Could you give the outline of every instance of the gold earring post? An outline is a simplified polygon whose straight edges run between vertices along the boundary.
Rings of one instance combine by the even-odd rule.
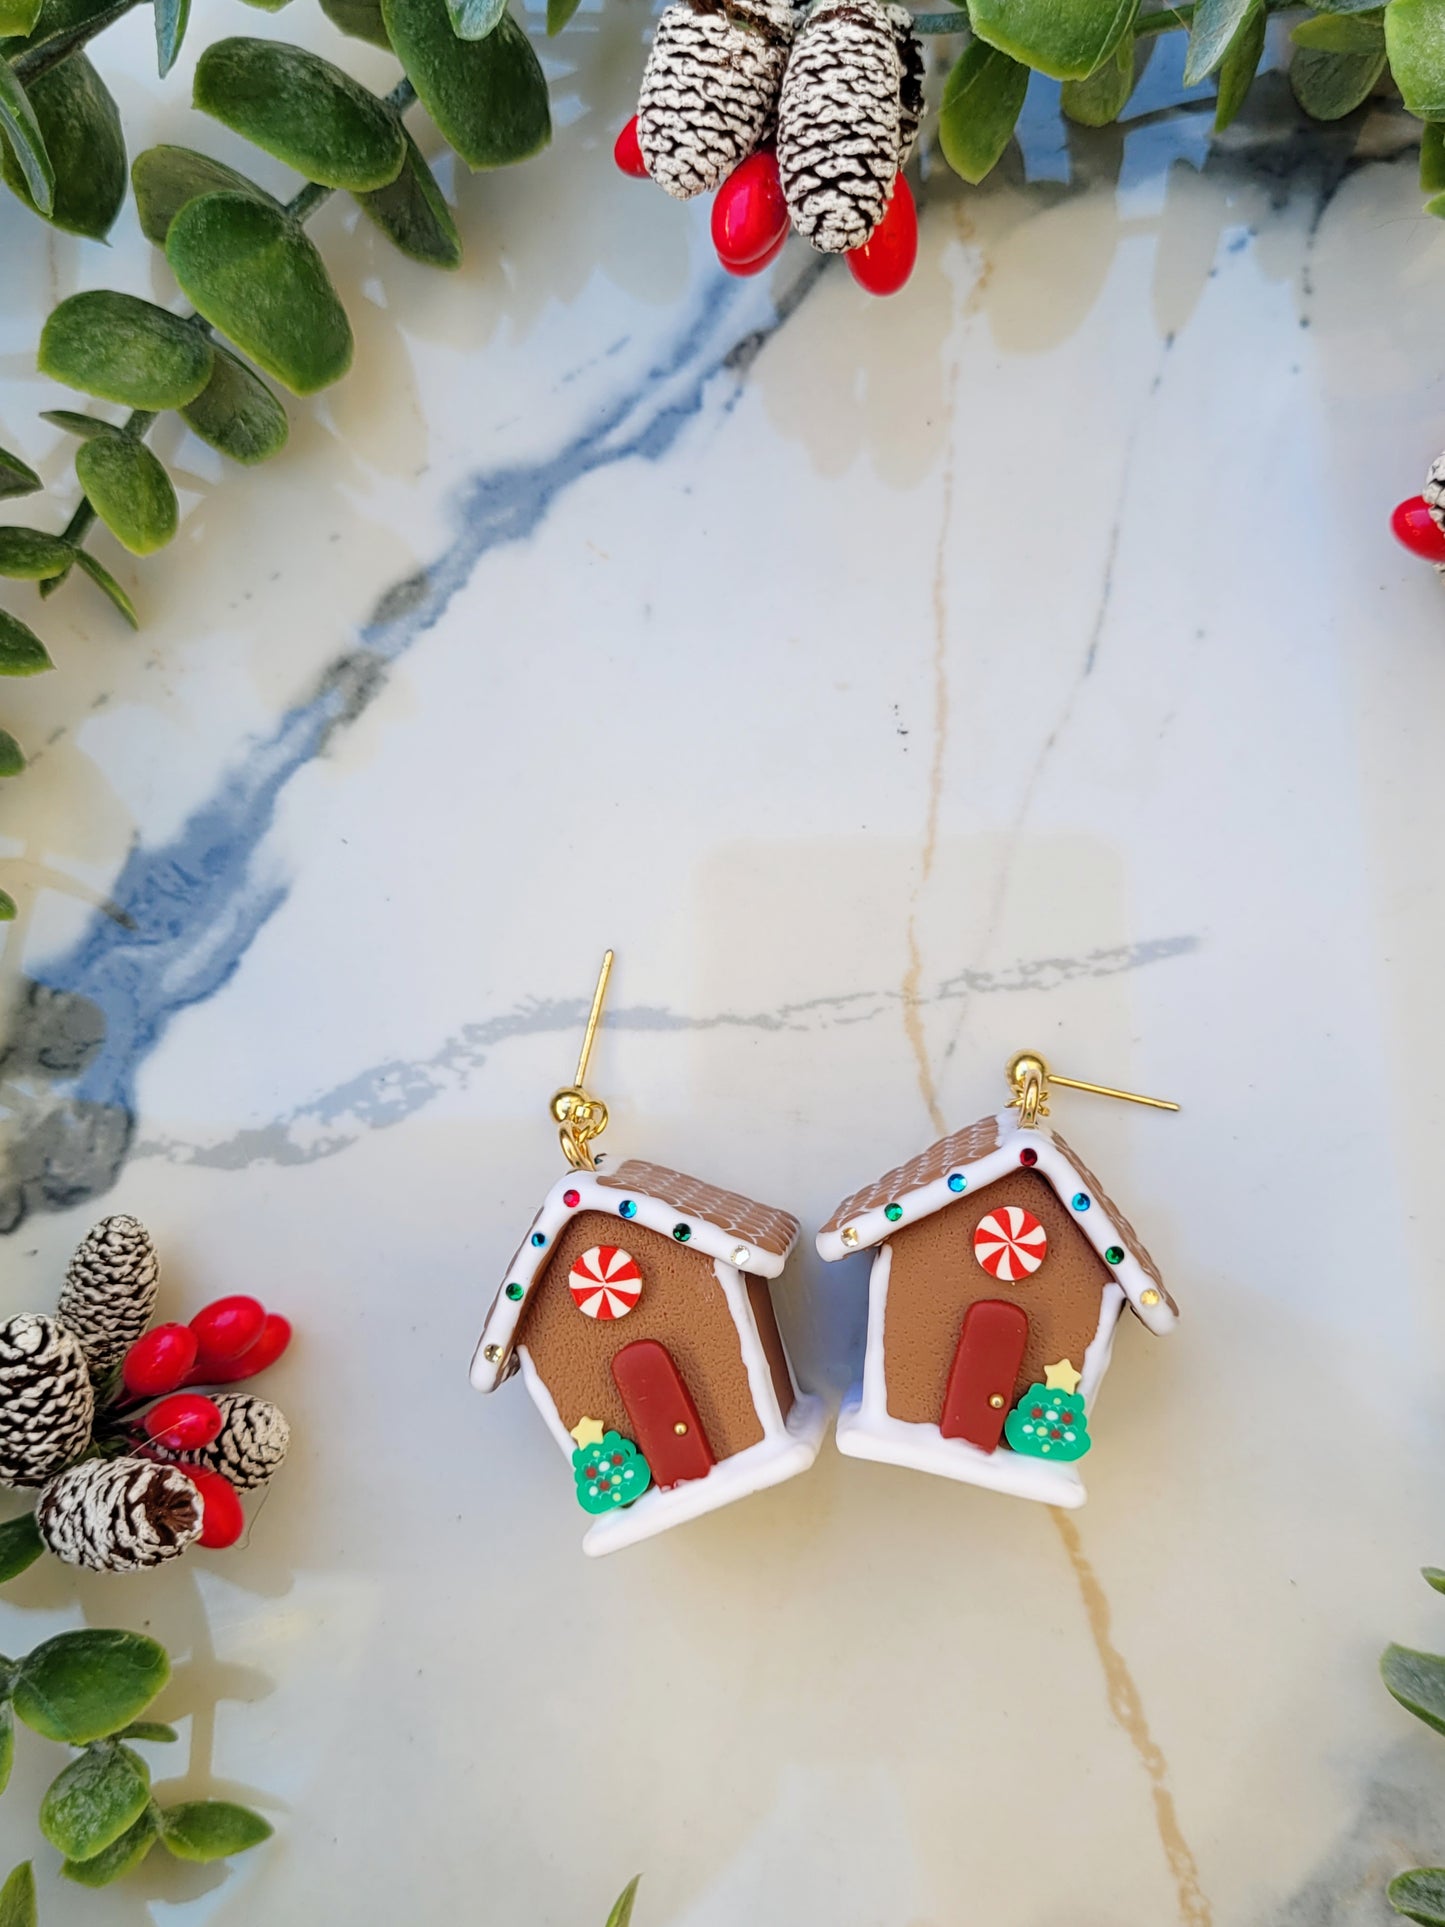
[[[1048,1093],[1051,1084],[1165,1111],[1178,1112],[1181,1107],[1175,1102],[1068,1077],[1052,1071],[1038,1052],[1020,1051],[1010,1059],[1006,1074],[1015,1092],[1010,1108],[1019,1108],[1023,1123],[1030,1125],[1040,1116],[1049,1116]]]
[[[590,1145],[605,1130],[608,1120],[607,1105],[587,1091],[584,1083],[614,959],[614,952],[610,947],[604,954],[586,1025],[574,1084],[556,1091],[550,1101],[551,1115],[559,1126],[559,1142],[569,1165],[575,1170],[596,1170],[596,1160]]]

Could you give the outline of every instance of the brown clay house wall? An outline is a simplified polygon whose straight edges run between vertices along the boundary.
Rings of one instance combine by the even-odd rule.
[[[898,1419],[936,1424],[940,1421],[946,1385],[966,1309],[977,1300],[998,1300],[1018,1304],[1029,1316],[1028,1340],[1012,1399],[1017,1400],[1032,1383],[1043,1381],[1045,1367],[1067,1357],[1081,1370],[1085,1351],[1097,1331],[1103,1290],[1111,1275],[1066,1207],[1039,1173],[1021,1169],[890,1237],[892,1254],[885,1315],[884,1346],[888,1412]],[[990,1210],[1016,1203],[1038,1217],[1048,1235],[1048,1253],[1038,1272],[1011,1284],[993,1278],[978,1264],[973,1251],[973,1231]]]
[[[580,1212],[559,1235],[549,1264],[535,1285],[517,1335],[558,1407],[563,1426],[570,1430],[585,1416],[629,1437],[633,1429],[610,1373],[614,1352],[639,1339],[655,1339],[667,1348],[691,1393],[715,1456],[721,1459],[759,1442],[764,1435],[752,1400],[737,1332],[710,1257],[643,1227],[599,1212]],[[572,1264],[586,1249],[602,1245],[620,1245],[631,1253],[643,1274],[643,1292],[636,1307],[621,1320],[588,1319],[576,1307],[566,1281]]]
[[[776,1317],[768,1280],[749,1275],[746,1279],[747,1295],[758,1330],[782,1416],[785,1422],[792,1409],[794,1396],[786,1355]]]

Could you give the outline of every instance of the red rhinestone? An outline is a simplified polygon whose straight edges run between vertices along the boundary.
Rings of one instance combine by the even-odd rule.
[[[1024,1148],[1019,1155],[1020,1163],[1026,1166],[1032,1166],[1036,1164],[1038,1154],[1033,1148]]]
[[[563,1193],[563,1202],[569,1208],[575,1208],[580,1202],[580,1193],[574,1189],[570,1189]]]
[[[1421,496],[1400,502],[1391,515],[1391,528],[1397,539],[1413,553],[1432,563],[1445,563],[1445,539]]]

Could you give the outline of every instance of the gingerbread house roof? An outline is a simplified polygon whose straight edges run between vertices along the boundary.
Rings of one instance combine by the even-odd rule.
[[[891,1236],[1002,1177],[1022,1163],[1038,1171],[1074,1213],[1074,1221],[1111,1270],[1135,1312],[1151,1331],[1162,1334],[1172,1329],[1179,1312],[1155,1264],[1132,1227],[1070,1147],[1044,1125],[1023,1129],[1014,1113],[1007,1111],[944,1137],[922,1153],[845,1198],[817,1234],[818,1253],[829,1262],[881,1244]]]
[[[489,1310],[472,1364],[471,1381],[478,1390],[490,1391],[517,1368],[512,1346],[522,1315],[550,1259],[557,1232],[581,1210],[599,1211],[667,1236],[743,1272],[770,1279],[780,1274],[799,1233],[799,1222],[788,1213],[677,1172],[640,1160],[627,1160],[613,1172],[568,1172],[550,1190],[505,1274]]]

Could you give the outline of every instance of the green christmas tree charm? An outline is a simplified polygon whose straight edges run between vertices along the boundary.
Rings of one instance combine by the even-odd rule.
[[[1066,1461],[1077,1460],[1089,1450],[1090,1442],[1083,1400],[1076,1392],[1072,1394],[1035,1383],[1029,1389],[1005,1421],[1005,1435],[1010,1448],[1022,1454]]]
[[[586,1512],[602,1514],[631,1504],[647,1490],[651,1483],[650,1468],[633,1442],[612,1431],[606,1431],[596,1443],[581,1444],[572,1454],[578,1501]]]

